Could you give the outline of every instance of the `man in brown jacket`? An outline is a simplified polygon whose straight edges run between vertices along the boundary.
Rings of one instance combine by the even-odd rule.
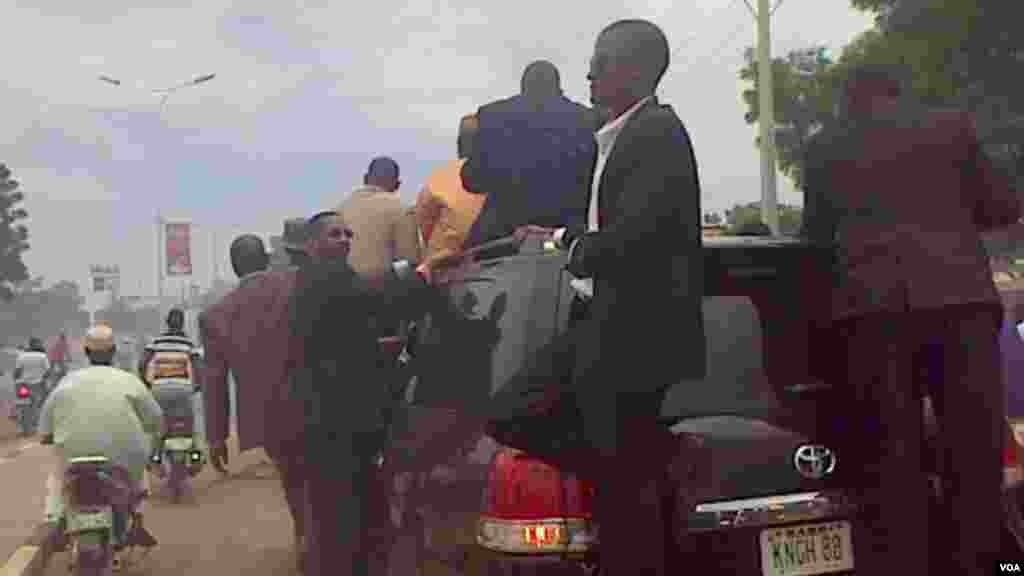
[[[242,451],[263,447],[278,467],[294,527],[296,560],[301,567],[304,535],[304,487],[301,410],[288,394],[287,366],[289,347],[288,305],[296,280],[295,270],[267,271],[269,259],[262,240],[258,236],[244,235],[234,240],[229,249],[232,265],[240,280],[238,286],[221,300],[204,310],[199,319],[201,337],[205,347],[206,365],[203,383],[207,432],[212,463],[223,474],[228,460],[226,442],[230,428],[229,372],[234,376],[236,387],[238,447]]]
[[[396,260],[419,261],[419,238],[413,210],[402,205],[398,192],[401,183],[398,164],[392,158],[378,157],[371,161],[362,186],[354,190],[338,210],[353,233],[349,262],[356,272],[365,277],[377,277],[388,274],[392,263]]]
[[[970,115],[953,110],[929,109],[901,102],[896,70],[863,66],[851,71],[845,91],[845,111],[837,124],[823,130],[809,148],[806,163],[805,234],[816,242],[839,245],[837,275],[831,309],[847,360],[846,381],[841,383],[847,409],[835,416],[844,422],[838,435],[856,486],[861,530],[856,536],[857,571],[867,574],[900,573],[904,567],[928,574],[928,530],[948,531],[947,558],[937,559],[959,574],[984,574],[990,572],[1000,542],[1002,465],[1001,458],[1005,435],[998,340],[1002,311],[980,232],[1010,226],[1020,219],[1019,201],[982,151]],[[938,518],[929,518],[927,481],[922,471],[922,393],[931,393],[947,468],[942,471],[944,505]],[[924,391],[915,380],[914,361],[930,337],[941,343],[941,380]]]

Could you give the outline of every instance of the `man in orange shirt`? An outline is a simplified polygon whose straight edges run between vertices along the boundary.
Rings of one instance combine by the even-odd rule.
[[[486,195],[470,193],[463,188],[460,174],[463,166],[473,150],[479,125],[476,115],[468,115],[461,119],[457,143],[458,158],[435,170],[418,196],[415,210],[417,223],[426,247],[425,261],[455,254],[460,250],[486,199]]]

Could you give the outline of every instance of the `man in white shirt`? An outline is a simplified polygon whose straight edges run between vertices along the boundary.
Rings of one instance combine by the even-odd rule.
[[[27,349],[19,354],[16,359],[16,363],[14,373],[14,379],[17,384],[23,382],[34,384],[42,382],[50,370],[51,366],[45,348],[40,339],[34,337],[30,339]]]
[[[624,20],[607,27],[597,38],[589,75],[593,104],[610,112],[609,120],[598,132],[585,229],[571,226],[552,232],[554,241],[569,252],[568,268],[579,296],[570,305],[570,326],[520,374],[495,395],[489,433],[499,442],[551,460],[596,482],[595,515],[601,526],[601,570],[610,574],[664,575],[676,544],[666,541],[663,503],[669,498],[693,498],[681,478],[669,479],[670,464],[680,446],[657,421],[667,388],[685,379],[702,379],[706,374],[702,308],[703,267],[699,181],[691,141],[673,108],[659,103],[654,93],[669,63],[668,42],[660,28],[644,20]],[[539,412],[545,423],[530,422]],[[534,416],[522,416],[523,404]],[[545,430],[544,437],[530,431]]]
[[[162,433],[163,419],[162,410],[149,390],[136,375],[113,367],[116,351],[112,329],[105,325],[91,327],[85,337],[85,353],[90,363],[89,367],[72,372],[61,381],[45,402],[40,415],[39,434],[54,445],[57,458],[57,467],[47,482],[46,519],[55,522],[63,516],[61,486],[66,462],[71,458],[102,454],[125,469],[142,490],[145,486],[145,471],[153,441]]]

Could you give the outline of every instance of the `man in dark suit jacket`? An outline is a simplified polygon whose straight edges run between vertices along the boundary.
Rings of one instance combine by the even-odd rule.
[[[702,311],[702,275],[700,189],[693,149],[685,128],[671,107],[659,103],[653,94],[669,63],[668,43],[662,31],[649,21],[627,20],[610,25],[598,36],[589,76],[594,105],[608,109],[612,118],[596,135],[598,148],[591,160],[592,178],[588,200],[577,209],[587,215],[586,227],[575,225],[554,231],[556,242],[569,251],[569,268],[579,293],[573,304],[569,329],[495,397],[490,433],[501,442],[577,470],[597,483],[595,510],[601,529],[601,564],[606,574],[666,574],[670,547],[666,540],[667,519],[662,504],[669,497],[667,477],[672,437],[657,424],[666,390],[683,379],[703,379],[706,361]],[[564,386],[553,406],[548,405],[552,384]],[[543,416],[523,418],[524,410],[543,410]],[[530,429],[551,431],[531,436]],[[577,433],[580,444],[567,439]]]
[[[375,475],[375,459],[382,449],[387,422],[382,421],[392,394],[385,383],[394,367],[394,355],[381,353],[374,324],[375,318],[387,311],[404,319],[414,318],[423,301],[430,297],[429,281],[443,282],[427,264],[413,269],[413,264],[403,260],[393,265],[394,277],[361,278],[346,261],[353,232],[335,211],[319,213],[310,220],[307,250],[312,260],[299,269],[290,309],[292,335],[289,365],[294,393],[304,407],[304,433],[307,474],[306,496],[307,576],[365,574],[381,560],[382,543],[371,536],[387,514]]]
[[[562,95],[558,70],[550,62],[538,61],[529,65],[523,73],[520,95],[485,105],[478,110],[479,128],[475,149],[462,168],[463,187],[470,192],[486,194],[486,201],[468,236],[466,246],[471,247],[512,234],[517,226],[528,224],[551,226],[584,223],[579,207],[585,200],[584,191],[593,149],[594,116],[591,111]]]
[[[845,110],[837,124],[822,131],[806,155],[806,235],[818,243],[838,243],[837,283],[832,297],[832,316],[846,348],[847,372],[845,386],[850,428],[838,435],[848,439],[849,470],[857,470],[862,530],[857,536],[857,570],[867,573],[896,573],[903,567],[928,572],[928,529],[949,530],[948,564],[961,574],[982,574],[992,569],[1000,539],[1001,456],[1005,435],[998,341],[1002,310],[980,233],[1016,223],[1020,217],[1019,201],[983,153],[969,115],[953,110],[929,109],[902,101],[896,71],[874,65],[855,68],[847,80]],[[926,481],[921,470],[921,393],[932,396],[949,467],[943,471],[945,508],[939,518],[928,518]],[[915,360],[928,341],[941,345],[941,377],[926,390],[914,384]]]

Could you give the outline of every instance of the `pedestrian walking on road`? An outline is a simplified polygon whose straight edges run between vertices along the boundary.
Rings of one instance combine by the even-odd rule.
[[[297,403],[289,397],[287,383],[287,365],[289,349],[288,303],[295,284],[295,270],[268,271],[269,258],[262,240],[258,236],[244,235],[235,239],[230,246],[231,264],[239,280],[238,286],[200,314],[199,322],[206,360],[202,382],[208,440],[212,465],[224,474],[228,463],[227,439],[229,435],[231,410],[228,374],[233,375],[236,385],[238,448],[242,451],[263,447],[278,469],[293,522],[295,558],[301,567],[304,544],[304,477],[300,413]]]
[[[942,531],[952,544],[941,548],[949,557],[932,557],[932,570],[947,565],[959,574],[988,574],[997,558],[1001,521],[1002,454],[1006,436],[999,342],[1002,309],[980,232],[1011,226],[1020,219],[1020,206],[1006,179],[993,167],[979,143],[971,115],[954,110],[926,108],[902,99],[899,70],[866,64],[851,69],[844,90],[845,101],[838,122],[819,133],[808,148],[805,166],[805,235],[824,246],[838,243],[839,254],[831,310],[849,365],[841,390],[854,427],[838,435],[852,440],[845,449],[856,477],[859,531],[857,542],[858,571],[870,574],[929,571],[929,532]],[[944,504],[937,517],[929,517],[927,479],[922,470],[922,426],[921,394],[930,394],[940,434]],[[933,346],[941,366],[931,390],[921,390],[914,377],[923,346]]]
[[[362,277],[347,263],[353,231],[336,211],[318,213],[309,222],[309,262],[299,270],[291,305],[290,320],[293,334],[290,373],[295,393],[304,405],[304,434],[307,469],[306,512],[308,547],[306,567],[307,576],[368,575],[372,566],[380,568],[381,547],[387,544],[370,537],[386,518],[375,462],[384,446],[387,423],[382,420],[391,399],[387,376],[394,370],[393,360],[381,354],[373,318],[387,310],[396,311],[395,318],[413,318],[430,290],[426,280],[434,277],[429,264],[415,268],[407,261],[392,263],[390,276]]]

